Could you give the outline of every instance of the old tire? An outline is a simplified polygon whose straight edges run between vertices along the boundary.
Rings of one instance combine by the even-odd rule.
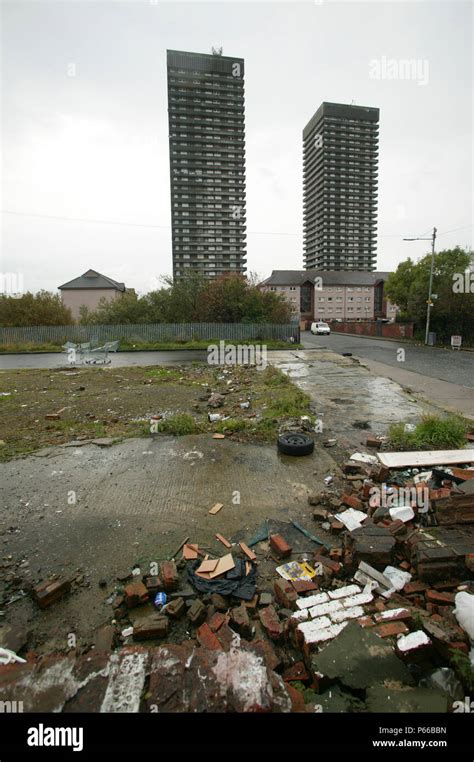
[[[311,454],[314,449],[314,442],[312,438],[305,434],[296,432],[285,432],[278,437],[278,450],[285,455],[300,456]]]

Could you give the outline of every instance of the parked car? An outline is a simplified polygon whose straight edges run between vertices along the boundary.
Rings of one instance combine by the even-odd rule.
[[[330,329],[329,325],[325,322],[320,321],[318,322],[313,322],[311,326],[311,333],[317,335],[330,335]]]

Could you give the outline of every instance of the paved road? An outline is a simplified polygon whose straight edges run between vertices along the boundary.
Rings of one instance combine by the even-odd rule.
[[[415,346],[405,343],[333,333],[329,336],[314,336],[308,332],[303,332],[300,339],[306,348],[326,348],[338,353],[351,352],[357,357],[385,364],[401,370],[414,372],[432,378],[452,383],[469,388],[474,388],[474,353],[454,350],[439,349],[434,347]],[[401,348],[405,349],[405,358],[403,362],[397,360],[397,351]]]
[[[181,350],[177,351],[123,352],[109,354],[112,367],[156,365],[170,365],[195,361],[206,362],[207,352],[203,350]],[[27,368],[46,368],[71,367],[65,353],[38,353],[36,354],[12,354],[0,355],[0,368],[5,370]]]

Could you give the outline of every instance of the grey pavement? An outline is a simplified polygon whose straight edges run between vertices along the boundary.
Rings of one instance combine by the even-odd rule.
[[[416,346],[406,343],[389,340],[360,337],[333,333],[329,336],[314,336],[309,332],[305,332],[301,334],[305,348],[325,348],[338,353],[347,352],[352,352],[355,356],[385,364],[394,367],[418,373],[422,375],[471,388],[474,388],[474,353],[461,351],[422,346]],[[405,358],[403,362],[397,361],[397,352],[398,348],[404,348]]]

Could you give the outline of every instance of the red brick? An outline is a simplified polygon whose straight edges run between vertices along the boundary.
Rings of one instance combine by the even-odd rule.
[[[307,671],[303,661],[301,661],[294,664],[283,672],[282,678],[285,682],[298,681],[305,683],[310,680],[310,676]]]
[[[196,637],[199,643],[203,648],[207,648],[209,650],[222,650],[222,647],[218,639],[207,623],[203,623],[196,631]]]
[[[330,531],[337,534],[340,533],[344,530],[345,530],[345,525],[341,522],[337,520],[332,520],[330,523]]]
[[[454,650],[458,650],[466,654],[470,653],[469,652],[469,646],[464,642],[461,641],[457,642],[451,642],[449,647]]]
[[[274,582],[274,590],[277,601],[285,608],[295,610],[296,608],[296,602],[298,595],[289,581],[282,579],[280,579]]]
[[[447,488],[440,488],[438,489],[434,489],[430,490],[429,495],[430,500],[432,500],[436,501],[436,500],[445,498],[450,496],[451,492],[451,490]]]
[[[413,582],[409,582],[404,586],[403,590],[404,594],[408,595],[416,593],[424,592],[427,588],[427,584],[417,581]]]
[[[226,616],[221,612],[217,612],[213,614],[208,623],[210,628],[213,632],[217,632],[222,625],[223,625],[226,620]]]
[[[164,616],[158,613],[154,613],[135,624],[133,635],[134,640],[145,640],[166,637],[168,630],[169,620]]]
[[[294,580],[291,584],[296,592],[299,594],[306,592],[314,591],[319,589],[318,585],[311,581],[299,580]]]
[[[330,559],[335,561],[338,562],[342,562],[343,560],[344,552],[342,548],[331,548],[329,555]]]
[[[260,610],[259,615],[261,623],[270,639],[276,641],[280,640],[283,630],[276,611],[273,606],[267,606]]]
[[[127,608],[133,608],[148,601],[148,591],[142,581],[136,581],[127,585],[124,589],[125,600]]]
[[[326,569],[335,574],[337,574],[342,570],[342,565],[338,562],[332,560],[321,554],[317,554],[319,555],[315,555],[314,560],[315,563],[321,563]]]
[[[369,447],[378,449],[381,445],[381,440],[375,436],[373,435],[368,435],[366,441],[366,446]]]
[[[367,627],[371,627],[375,626],[375,622],[373,620],[370,616],[366,616],[358,619],[357,621],[361,626],[365,628]]]
[[[385,611],[387,607],[386,608],[386,604],[382,601],[375,601],[374,606],[375,609],[379,612]]]
[[[232,609],[230,613],[230,621],[231,625],[243,638],[251,638],[251,627],[248,612],[243,602],[241,605]]]
[[[384,638],[408,633],[409,631],[405,624],[402,622],[394,621],[396,622],[391,622],[377,626],[376,630],[379,635]]]
[[[362,492],[363,497],[367,499],[369,498],[371,490],[373,489],[374,485],[370,480],[366,480],[363,485]]]
[[[359,498],[354,495],[342,494],[341,500],[343,504],[358,510],[362,509],[363,503]]]
[[[170,591],[175,590],[179,584],[179,576],[177,570],[176,565],[174,561],[164,561],[161,565],[160,572],[160,576],[162,580],[164,591]]]
[[[69,592],[71,585],[70,580],[62,580],[52,581],[50,580],[43,583],[34,590],[34,597],[39,606],[43,609],[48,607],[53,603],[64,595]]]
[[[291,555],[292,549],[285,539],[279,534],[275,534],[270,536],[270,545],[276,554],[281,558],[287,557]]]
[[[410,564],[408,561],[404,561],[399,564],[399,565],[401,569],[406,571],[407,570],[410,568]]]
[[[454,604],[454,593],[441,592],[434,590],[427,590],[425,594],[426,600],[432,603],[444,605],[450,604]]]
[[[177,619],[184,613],[185,609],[185,604],[184,599],[180,597],[172,601],[166,605],[166,614],[172,617]]]
[[[403,610],[398,613],[394,615],[390,615],[388,619],[383,617],[382,612],[374,615],[374,619],[379,623],[387,623],[395,621],[410,621],[412,618],[412,613],[407,610]],[[387,614],[391,610],[389,609],[383,613]]]

